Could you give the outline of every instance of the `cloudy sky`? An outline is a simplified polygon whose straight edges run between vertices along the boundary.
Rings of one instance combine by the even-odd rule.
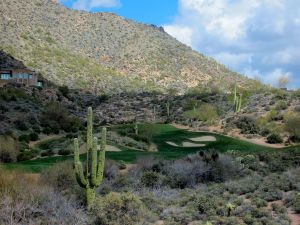
[[[279,77],[283,75],[289,76],[291,81],[289,86],[293,88],[300,87],[300,1],[296,0],[169,0],[165,1],[161,0],[61,0],[61,3],[69,7],[93,12],[106,11],[114,12],[125,17],[133,19],[141,22],[163,26],[167,32],[182,42],[190,46],[194,49],[200,52],[213,57],[231,69],[239,72],[253,78],[258,78],[266,83],[276,85]]]

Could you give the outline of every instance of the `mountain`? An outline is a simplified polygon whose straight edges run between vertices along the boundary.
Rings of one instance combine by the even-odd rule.
[[[72,10],[60,5],[55,0],[1,0],[0,7],[0,48],[23,62],[28,67],[43,74],[49,80],[60,85],[67,85],[73,88],[91,89],[97,92],[104,92],[113,93],[125,91],[148,90],[175,90],[181,92],[201,84],[214,84],[226,90],[236,81],[242,86],[249,87],[255,82],[228,69],[211,58],[205,56],[193,50],[169,35],[160,27],[135,22],[110,13],[90,13],[82,11]]]

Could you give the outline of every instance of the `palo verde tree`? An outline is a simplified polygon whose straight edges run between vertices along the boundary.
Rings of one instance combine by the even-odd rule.
[[[74,157],[76,177],[78,183],[80,187],[84,188],[86,191],[86,199],[88,208],[90,208],[93,203],[95,199],[95,188],[99,187],[102,182],[103,178],[104,171],[105,157],[106,135],[106,128],[102,128],[102,133],[100,151],[98,148],[98,139],[95,137],[93,137],[93,115],[92,108],[90,107],[88,108],[87,129],[87,149],[86,170],[84,171],[79,155],[79,146],[77,137],[74,140]]]

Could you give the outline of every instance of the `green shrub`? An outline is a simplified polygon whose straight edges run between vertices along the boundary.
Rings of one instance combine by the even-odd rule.
[[[61,149],[58,151],[58,155],[62,155],[63,156],[72,154],[72,151],[69,149]]]
[[[254,118],[248,116],[244,116],[240,118],[239,118],[236,123],[236,126],[240,129],[243,134],[255,134],[259,132],[259,127],[258,129],[257,124]]]
[[[64,97],[68,97],[69,91],[69,90],[68,86],[64,85],[65,86],[60,86],[58,89]]]
[[[275,107],[276,110],[284,110],[288,108],[288,106],[286,102],[287,101],[280,100],[282,101],[278,101]]]
[[[219,117],[217,107],[213,105],[209,104],[201,104],[200,106],[194,109],[184,112],[183,115],[185,118],[198,121],[202,121],[207,123],[209,124],[213,124]]]
[[[112,192],[107,195],[103,197],[97,197],[94,204],[91,211],[95,214],[96,218],[95,224],[99,224],[113,225],[118,224],[127,225],[138,224],[142,224],[146,214],[145,208],[141,200],[136,196],[130,193],[118,193]]]
[[[26,150],[22,152],[17,156],[17,160],[20,161],[26,161],[34,158],[38,155],[38,151],[36,150]]]
[[[37,141],[39,138],[38,134],[34,132],[29,134],[30,141]]]
[[[283,140],[280,134],[274,133],[270,135],[267,137],[267,142],[272,144],[281,143],[283,142]]]
[[[41,181],[45,184],[47,184],[53,187],[57,190],[61,191],[65,190],[69,190],[71,191],[77,187],[77,184],[74,171],[73,168],[73,164],[70,160],[66,162],[55,164],[55,165],[48,168],[41,173]]]
[[[18,139],[20,142],[24,142],[23,141],[27,143],[30,141],[30,136],[26,134],[22,134],[24,135],[20,135]]]
[[[66,108],[61,104],[57,102],[51,102],[46,105],[41,117],[40,122],[41,120],[41,124],[44,128],[44,132],[49,133],[55,133],[55,134],[59,133],[59,130],[62,129],[66,131],[67,132],[77,132],[82,126],[81,121],[77,118],[73,116],[71,116]]]
[[[159,174],[155,172],[150,171],[148,172],[143,173],[142,177],[141,178],[141,182],[144,186],[149,187],[153,187],[158,183],[159,179]]]
[[[300,142],[300,116],[295,116],[287,119],[286,125],[286,129],[289,133],[290,135],[290,139],[295,142]]]

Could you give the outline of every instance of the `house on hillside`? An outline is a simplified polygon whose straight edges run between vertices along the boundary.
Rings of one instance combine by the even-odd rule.
[[[45,80],[40,76],[33,71],[29,69],[23,68],[18,69],[14,68],[0,68],[0,87],[2,87],[6,84],[11,83],[16,83],[21,84],[25,86],[38,86],[43,87],[45,84]]]
[[[0,87],[2,87],[6,84],[11,83],[17,83],[26,86],[43,86],[47,83],[45,79],[43,79],[41,75],[37,74],[36,72],[29,69],[20,61],[16,59],[7,53],[1,50],[0,51]]]

